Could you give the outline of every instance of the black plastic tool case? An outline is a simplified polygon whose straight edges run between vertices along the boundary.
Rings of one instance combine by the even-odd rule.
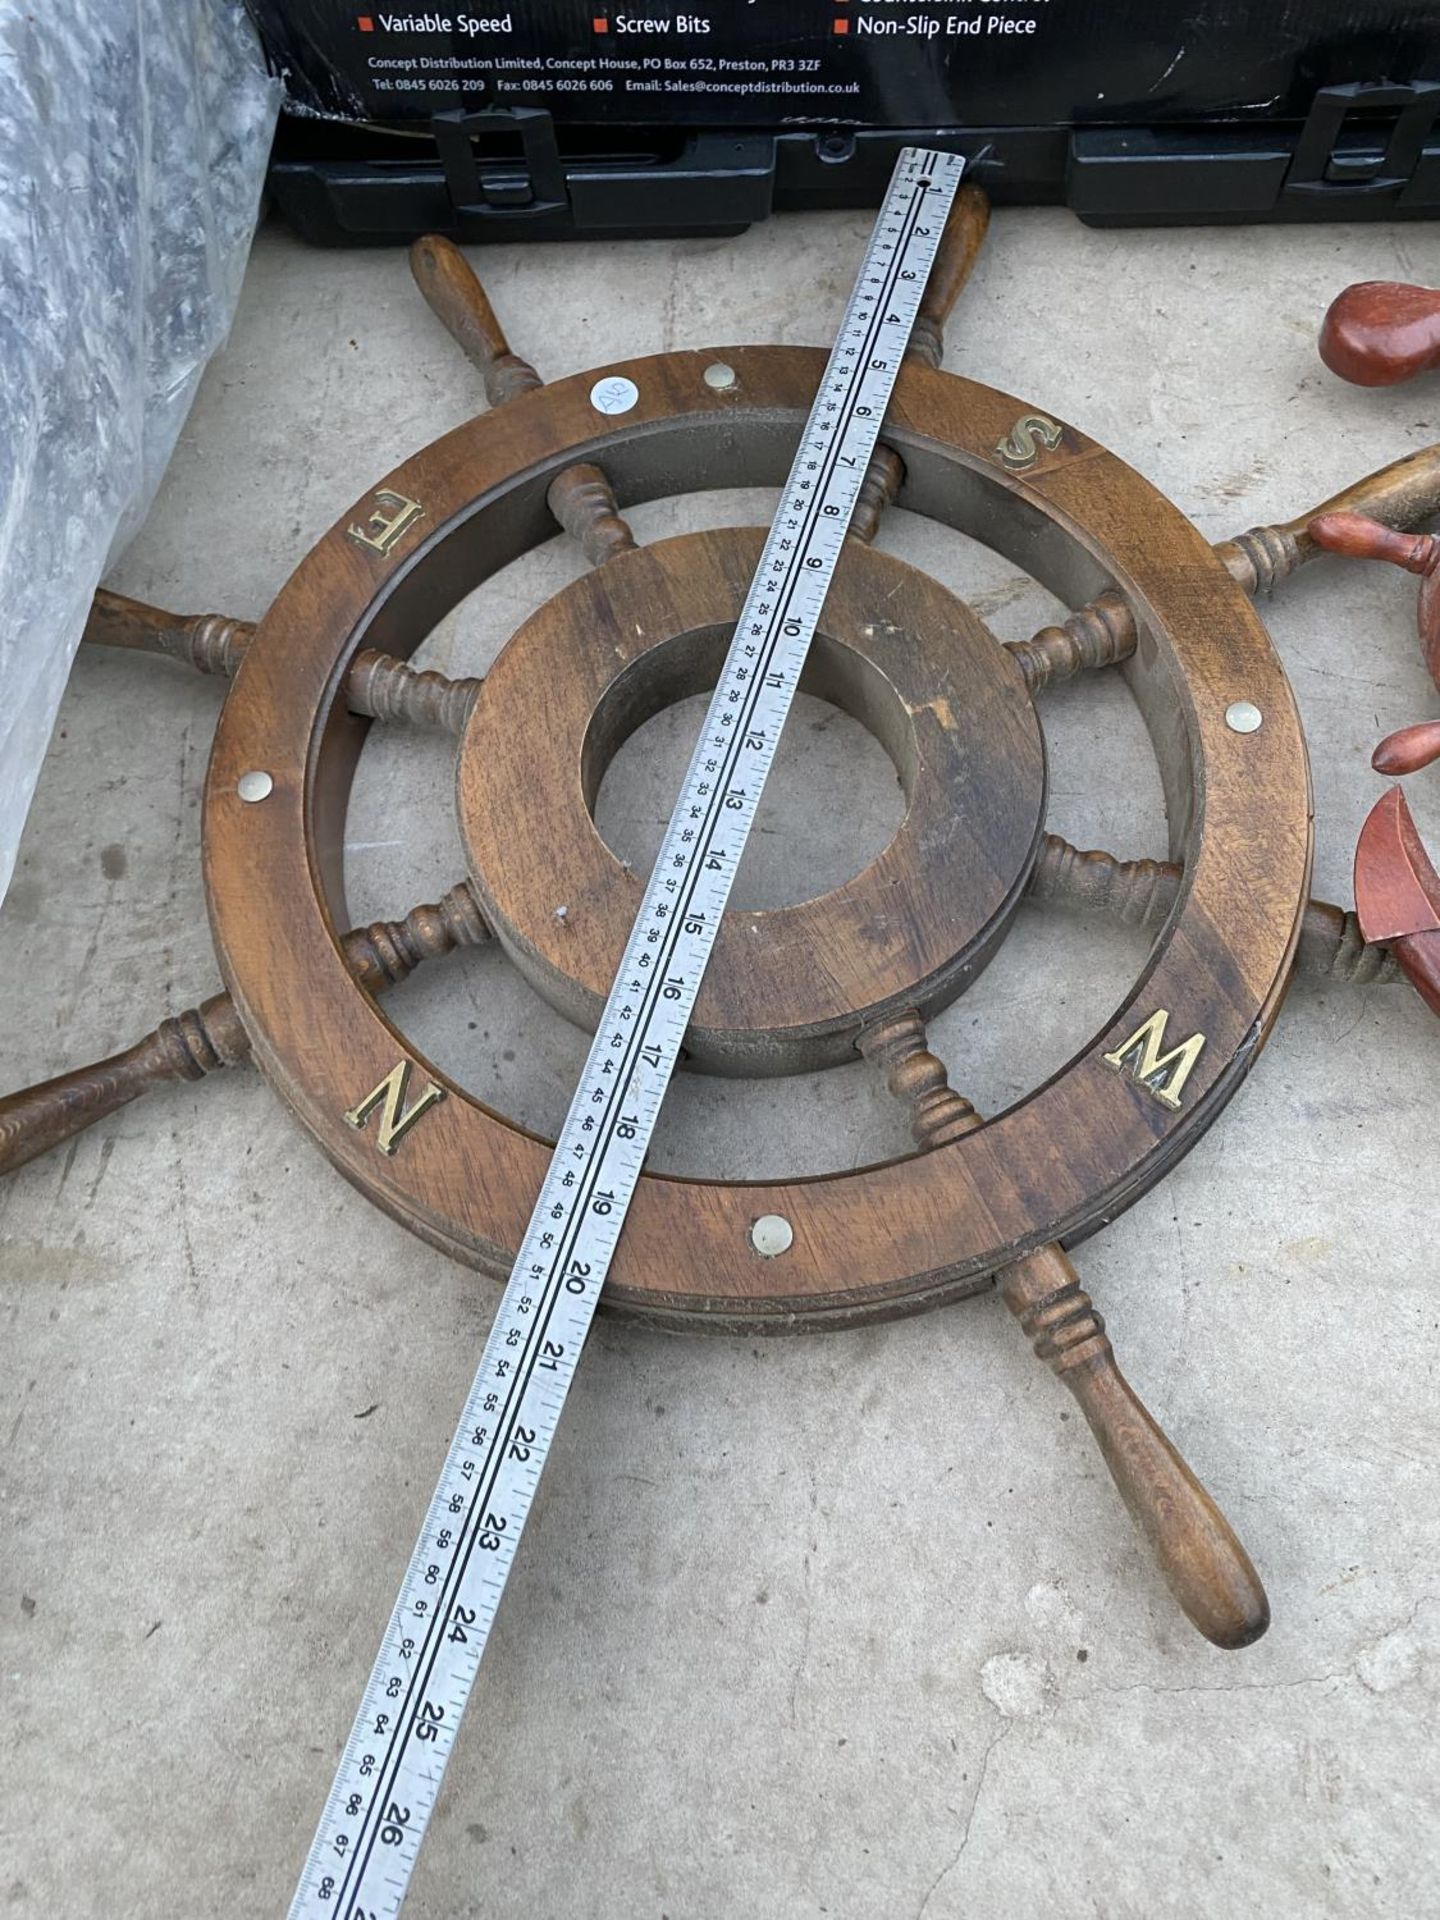
[[[737,231],[777,209],[874,204],[900,145],[913,140],[962,151],[996,203],[1062,202],[1093,225],[1428,217],[1440,213],[1440,0],[940,0],[711,0],[703,11],[595,0],[532,0],[385,12],[365,0],[250,0],[271,58],[290,94],[270,178],[277,207],[308,240],[331,245],[401,242],[429,230],[467,241]]]

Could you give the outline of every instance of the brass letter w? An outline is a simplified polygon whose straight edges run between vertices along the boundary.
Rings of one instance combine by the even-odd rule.
[[[1169,1016],[1168,1010],[1159,1009],[1115,1050],[1102,1056],[1105,1063],[1121,1073],[1130,1068],[1136,1081],[1168,1108],[1179,1110],[1184,1087],[1206,1043],[1206,1036],[1198,1031],[1169,1051],[1163,1053]]]

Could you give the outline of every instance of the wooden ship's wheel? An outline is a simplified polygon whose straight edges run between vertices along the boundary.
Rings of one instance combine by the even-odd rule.
[[[803,683],[873,730],[900,769],[908,810],[892,843],[849,883],[790,907],[728,914],[688,1037],[691,1070],[752,1076],[791,1073],[865,1056],[909,1110],[914,1154],[841,1173],[784,1182],[642,1178],[605,1297],[610,1308],[681,1330],[814,1331],[916,1312],[999,1284],[1036,1348],[1075,1393],[1177,1597],[1199,1629],[1220,1645],[1245,1645],[1269,1619],[1263,1588],[1227,1524],[1118,1372],[1100,1319],[1063,1252],[1130,1204],[1196,1143],[1252,1066],[1297,971],[1369,981],[1394,970],[1346,911],[1310,900],[1311,798],[1305,746],[1289,684],[1252,601],[1313,556],[1308,515],[1210,547],[1178,510],[1117,458],[1038,406],[939,370],[943,324],[984,236],[985,201],[967,188],[953,217]],[[490,407],[370,486],[307,556],[257,627],[216,616],[181,617],[101,592],[86,639],[168,655],[230,679],[209,766],[203,826],[205,884],[225,991],[168,1021],[121,1055],[0,1100],[0,1172],[17,1167],[154,1086],[253,1059],[340,1170],[378,1205],[455,1259],[493,1274],[507,1272],[546,1163],[546,1143],[475,1098],[418,1051],[383,1013],[384,990],[449,949],[495,940],[538,992],[572,1021],[594,1025],[641,895],[641,880],[607,849],[592,818],[600,775],[631,732],[661,708],[712,683],[757,560],[763,531],[737,527],[636,544],[624,509],[681,490],[780,483],[824,364],[819,349],[752,347],[663,354],[547,383],[510,349],[478,283],[449,242],[428,240],[411,257],[422,292],[480,369]],[[1105,913],[1154,932],[1140,976],[1096,1035],[1046,1085],[983,1123],[927,1044],[926,1018],[958,997],[992,958],[1023,899]],[[468,869],[438,903],[348,931],[340,857],[348,795],[369,726],[431,727],[456,739],[456,806]],[[1054,680],[1111,667],[1124,674],[1148,729],[1164,784],[1172,856],[1167,863],[1080,850],[1046,831],[1046,749],[1036,701]],[[870,543],[891,501],[984,542],[1079,610],[1025,642],[1002,645],[965,601]],[[484,679],[451,679],[406,664],[437,620],[500,568],[557,531],[580,541],[593,569],[526,619]],[[1440,449],[1429,449],[1325,503],[1408,528],[1440,511]]]

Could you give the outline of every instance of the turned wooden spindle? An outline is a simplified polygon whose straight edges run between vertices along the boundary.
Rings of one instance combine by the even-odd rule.
[[[197,1080],[220,1069],[241,1064],[250,1057],[250,1040],[230,995],[221,992],[196,1007],[169,1018],[135,1044],[121,1052],[0,1099],[0,1176],[6,1175],[159,1086],[181,1080]],[[467,882],[461,882],[436,903],[418,906],[399,922],[381,921],[349,932],[343,942],[347,960],[365,989],[376,994],[404,980],[423,960],[487,940],[491,933]]]
[[[1395,282],[1371,281],[1352,284],[1339,295],[1326,312],[1319,338],[1320,358],[1333,373],[1350,383],[1366,387],[1395,385],[1440,365],[1440,290]]]
[[[858,1042],[861,1053],[885,1071],[890,1092],[910,1107],[910,1132],[917,1145],[927,1150],[947,1143],[982,1124],[972,1105],[950,1086],[944,1063],[929,1049],[924,1023],[917,1011],[907,1010],[862,1032]]]
[[[1007,649],[1017,660],[1033,695],[1057,680],[1070,678],[1082,672],[1116,664],[1133,653],[1136,643],[1136,628],[1130,608],[1117,592],[1107,590],[1086,606],[1075,611],[1061,624],[1042,627],[1027,641],[1007,643]]]
[[[433,670],[418,670],[390,655],[367,649],[356,654],[346,677],[346,702],[352,712],[387,722],[401,722],[462,735],[482,683],[481,677],[454,678]]]
[[[1371,517],[1348,511],[1319,514],[1308,524],[1312,539],[1327,551],[1344,556],[1382,561],[1422,577],[1430,577],[1440,566],[1440,538],[1427,534],[1397,530],[1378,522]]]
[[[611,485],[600,467],[592,463],[577,463],[560,474],[549,488],[546,501],[559,524],[578,541],[591,565],[599,566],[618,553],[634,549],[636,544],[632,531],[620,513]]]
[[[1343,557],[1378,560],[1396,566],[1422,579],[1417,608],[1417,627],[1427,668],[1436,686],[1440,689],[1440,536],[1397,531],[1366,515],[1345,511],[1320,514],[1310,524],[1310,535],[1318,546]]]
[[[1134,1392],[1118,1366],[1104,1324],[1062,1248],[1050,1244],[1005,1267],[997,1276],[1002,1296],[1041,1359],[1058,1375],[1081,1407],[1126,1507],[1150,1544],[1164,1578],[1185,1614],[1205,1637],[1224,1649],[1247,1646],[1265,1631],[1270,1613],[1264,1590],[1243,1547],[1214,1502]],[[982,1124],[974,1109],[949,1083],[944,1065],[928,1048],[923,1021],[912,1009],[875,1024],[859,1037],[860,1051],[885,1069],[890,1090],[911,1107],[911,1134],[923,1149],[939,1148]]]
[[[1046,834],[1028,885],[1031,900],[1103,913],[1125,924],[1147,929],[1158,928],[1174,906],[1184,873],[1179,865],[1145,859],[1124,861],[1104,850],[1081,850],[1057,835]],[[1387,984],[1401,977],[1395,958],[1386,946],[1365,941],[1355,912],[1313,899],[1306,905],[1296,957],[1297,973],[1314,978],[1334,978],[1354,985]]]
[[[428,235],[415,241],[410,254],[413,276],[426,301],[481,374],[489,404],[495,408],[544,384],[534,366],[513,353],[483,286],[459,249],[443,236]],[[567,467],[550,486],[546,501],[559,524],[579,541],[593,566],[635,547],[634,535],[623,517],[608,479],[599,465],[586,462]]]
[[[963,183],[954,199],[906,350],[906,358],[937,369],[943,358],[945,325],[971,273],[986,236],[990,214],[988,198],[977,185]],[[873,541],[886,508],[893,502],[904,479],[904,467],[899,455],[882,440],[871,459],[850,521],[849,536],[866,544]]]
[[[1403,977],[1396,956],[1388,945],[1366,939],[1356,912],[1328,902],[1311,900],[1306,905],[1296,956],[1296,973],[1311,978],[1333,978],[1352,985],[1391,984]]]
[[[1268,593],[1323,550],[1312,534],[1315,519],[1337,512],[1359,512],[1388,527],[1418,527],[1440,515],[1440,447],[1439,443],[1390,464],[1289,522],[1251,529],[1214,546],[1215,553],[1235,581],[1253,598]],[[1031,640],[1009,644],[1033,690],[1095,667],[1115,664],[1133,654],[1137,638],[1132,612],[1117,592],[1107,591],[1069,616],[1063,625],[1043,627]]]
[[[848,529],[848,537],[867,545],[873,542],[887,508],[893,503],[903,482],[905,470],[899,453],[881,440],[872,455],[858,493]]]
[[[255,629],[253,625],[217,615],[180,615],[101,589],[96,594],[82,639],[86,644],[148,652],[184,662],[203,672],[234,676]],[[431,670],[419,670],[391,656],[371,649],[356,654],[345,683],[349,710],[363,716],[439,729],[461,733],[482,681],[477,677],[455,679]]]
[[[491,938],[491,931],[468,881],[462,881],[447,891],[437,903],[416,906],[399,922],[380,921],[349,932],[343,942],[346,958],[361,983],[374,994],[405,980],[423,960],[439,957],[461,947],[479,946]]]
[[[1027,890],[1031,899],[1100,912],[1124,924],[1146,929],[1158,927],[1170,913],[1178,894],[1182,871],[1178,865],[1146,859],[1124,861],[1104,850],[1080,849],[1056,834],[1045,834]]]

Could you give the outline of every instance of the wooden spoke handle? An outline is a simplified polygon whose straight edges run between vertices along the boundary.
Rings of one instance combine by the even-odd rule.
[[[1161,925],[1172,910],[1184,878],[1180,865],[1149,860],[1122,860],[1103,850],[1081,850],[1057,835],[1046,834],[1030,878],[1030,898],[1106,913],[1126,925],[1152,929]],[[1310,977],[1340,979],[1360,986],[1397,978],[1396,962],[1386,947],[1364,941],[1355,912],[1312,898],[1306,905],[1296,957],[1296,971]]]
[[[488,402],[493,408],[544,384],[533,366],[512,351],[481,283],[457,247],[443,236],[423,236],[411,246],[412,273],[428,304],[481,373]],[[633,550],[636,541],[620,511],[606,474],[595,464],[579,463],[563,471],[552,484],[546,499],[557,519],[582,545],[591,564],[598,566],[617,554]]]
[[[911,334],[908,353],[936,368],[943,357],[945,325],[971,273],[982,246],[991,214],[987,196],[977,185],[962,184],[952,205]]]
[[[1350,285],[1331,305],[1322,324],[1318,350],[1325,365],[1345,381],[1369,388],[1397,384],[1440,365],[1440,291],[1396,282],[1372,281]]]
[[[615,496],[603,469],[592,463],[577,463],[560,473],[547,491],[547,503],[560,525],[578,541],[591,564],[597,567],[616,555],[636,548],[633,532],[620,513]]]
[[[1267,593],[1323,550],[1313,531],[1316,522],[1338,514],[1362,515],[1389,528],[1413,528],[1426,525],[1440,515],[1440,447],[1440,443],[1418,450],[1370,474],[1292,520],[1276,525],[1254,528],[1218,545],[1215,551],[1233,577],[1249,594]]]
[[[1195,1627],[1218,1647],[1245,1647],[1263,1634],[1269,1622],[1268,1599],[1246,1552],[1216,1504],[1130,1387],[1117,1365],[1104,1325],[1062,1249],[1049,1245],[1003,1271],[1002,1294],[1041,1358],[1051,1366],[1079,1402],[1130,1514],[1148,1540],[1172,1594]]]
[[[219,1068],[236,1064],[249,1056],[249,1040],[228,995],[217,995],[195,1008],[167,1020],[133,1046],[109,1058],[79,1068],[0,1100],[0,1176],[11,1172],[160,1085],[171,1081],[196,1080]]]
[[[87,644],[154,653],[184,662],[201,672],[229,676],[234,674],[255,630],[252,624],[216,614],[187,615],[174,613],[101,588],[96,592],[82,638]]]
[[[1343,512],[1362,514],[1391,528],[1408,529],[1425,526],[1440,516],[1440,443],[1413,452],[1370,474],[1284,526],[1284,530],[1307,544],[1312,523],[1322,516]],[[1313,545],[1305,557],[1313,557]]]
[[[999,1276],[1003,1296],[1041,1358],[1058,1374],[1081,1405],[1127,1507],[1150,1543],[1161,1570],[1181,1608],[1202,1634],[1219,1646],[1237,1649],[1261,1636],[1269,1622],[1268,1599],[1244,1550],[1211,1498],[1129,1386],[1118,1367],[1102,1321],[1061,1247],[1051,1244],[1006,1267]],[[974,1107],[949,1085],[945,1066],[929,1047],[923,1019],[909,1009],[861,1031],[858,1049],[883,1069],[891,1092],[909,1107],[912,1135],[923,1150],[944,1146],[982,1125]]]
[[[90,645],[153,653],[184,662],[202,672],[233,677],[255,632],[252,624],[215,614],[183,615],[142,603],[102,588],[95,595],[82,640]],[[434,671],[417,669],[390,656],[368,648],[356,653],[347,676],[346,697],[351,711],[364,716],[462,733],[481,684],[480,678],[454,679]]]
[[[1334,497],[1288,522],[1252,528],[1215,546],[1216,557],[1249,595],[1266,594],[1323,550],[1315,529],[1327,522],[1362,515],[1385,528],[1420,527],[1440,515],[1440,444],[1421,450],[1372,473]],[[1044,627],[1028,641],[1009,644],[1034,693],[1053,681],[1124,660],[1135,650],[1137,634],[1129,603],[1111,589],[1069,616],[1063,625]]]
[[[482,685],[481,677],[452,678],[438,671],[414,669],[407,663],[375,650],[365,648],[355,655],[346,678],[346,700],[351,712],[380,720],[406,723],[462,735]]]
[[[512,351],[483,287],[459,249],[445,237],[428,235],[415,240],[409,253],[413,276],[428,305],[481,373],[490,406],[496,406],[544,384],[533,366]]]
[[[943,357],[945,325],[973,269],[988,228],[990,209],[984,191],[972,184],[962,184],[950,211],[906,349],[906,358],[938,369]],[[876,447],[864,477],[848,531],[850,537],[868,546],[875,538],[885,511],[893,502],[905,477],[901,456],[882,440]]]
[[[163,1023],[126,1050],[0,1099],[0,1176],[6,1175],[168,1081],[197,1080],[221,1068],[237,1065],[250,1058],[250,1039],[229,994],[221,993]],[[352,930],[343,937],[347,960],[361,985],[377,995],[406,979],[423,961],[487,941],[491,933],[468,882],[462,881],[434,903],[418,905],[401,921],[379,921]]]

